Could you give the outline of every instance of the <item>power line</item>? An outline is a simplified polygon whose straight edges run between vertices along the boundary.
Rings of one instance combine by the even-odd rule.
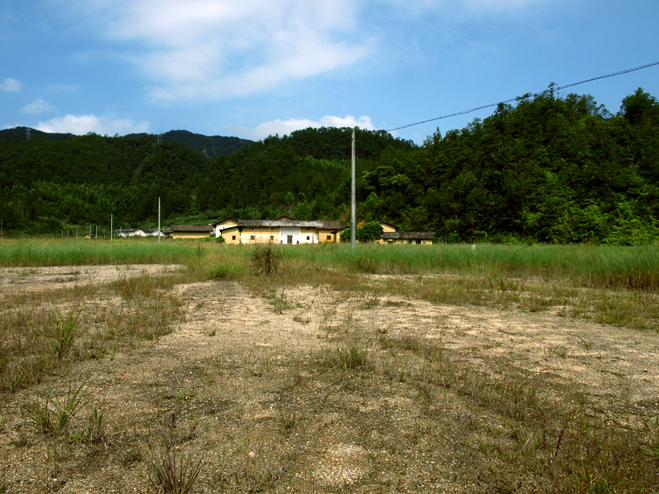
[[[387,132],[395,131],[434,121],[474,112],[483,109],[496,106],[500,104],[509,103],[520,99],[516,97],[495,103],[485,105],[454,113],[417,122],[410,124],[387,130]],[[654,66],[659,65],[659,61],[632,68],[627,69],[577,82],[560,86],[551,86],[553,90],[560,90],[598,80],[622,75]]]

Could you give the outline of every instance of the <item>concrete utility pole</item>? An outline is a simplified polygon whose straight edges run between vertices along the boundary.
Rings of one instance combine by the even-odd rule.
[[[160,197],[159,196],[158,205],[158,234],[157,232],[158,238],[158,243],[160,243],[160,231],[161,225],[160,221],[161,207]]]
[[[113,238],[113,214],[111,214],[111,226],[110,230],[111,236],[111,241]]]
[[[355,130],[353,127],[352,136],[352,150],[351,154],[352,164],[351,202],[351,248],[354,249],[356,242],[356,188],[355,181],[356,183],[355,175],[356,177],[355,166]]]

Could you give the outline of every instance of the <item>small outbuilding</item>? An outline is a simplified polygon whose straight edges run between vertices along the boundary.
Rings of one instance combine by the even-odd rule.
[[[434,234],[431,232],[384,232],[382,235],[382,242],[388,244],[432,244],[434,240]]]

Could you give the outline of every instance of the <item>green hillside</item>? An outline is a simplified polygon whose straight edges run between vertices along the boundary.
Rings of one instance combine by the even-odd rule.
[[[659,102],[640,88],[625,98],[615,115],[599,105],[588,95],[558,95],[552,90],[519,98],[515,105],[500,105],[490,117],[475,120],[463,129],[430,135],[421,147],[383,132],[356,131],[358,220],[387,220],[408,231],[431,230],[444,241],[475,241],[638,244],[659,241]],[[122,226],[148,226],[154,224],[157,200],[161,196],[166,221],[203,223],[227,215],[250,219],[271,218],[285,213],[299,219],[349,220],[351,129],[311,128],[253,143],[234,138],[205,137],[179,130],[164,134],[162,145],[151,134],[104,138],[99,135],[25,138],[24,129],[12,129],[0,142],[0,189],[5,200],[0,203],[0,216],[6,232],[52,234],[74,225],[107,224],[111,212]],[[242,147],[229,153],[231,146]]]

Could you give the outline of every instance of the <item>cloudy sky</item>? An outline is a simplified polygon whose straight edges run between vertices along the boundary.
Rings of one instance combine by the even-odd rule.
[[[0,5],[0,128],[26,126],[54,132],[117,134],[183,129],[208,135],[232,135],[256,140],[310,126],[344,126],[386,130],[547,89],[552,81],[560,86],[659,61],[659,0],[143,0],[3,0]],[[613,113],[618,112],[621,100],[640,86],[659,99],[659,65],[571,88],[571,92],[590,94]],[[395,135],[421,143],[436,130],[462,128],[472,120],[490,115],[491,109],[398,130]]]

